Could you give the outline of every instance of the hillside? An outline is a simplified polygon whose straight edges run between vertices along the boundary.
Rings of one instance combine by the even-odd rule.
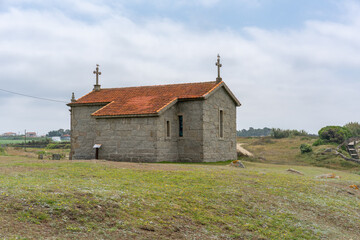
[[[352,172],[360,172],[360,165],[352,162],[347,161],[333,153],[323,153],[326,149],[330,148],[334,149],[338,145],[328,145],[312,146],[313,153],[300,154],[300,144],[307,144],[311,145],[318,138],[310,137],[299,137],[276,139],[269,137],[246,137],[248,138],[242,137],[238,139],[238,143],[242,143],[242,147],[254,154],[254,157],[250,158],[246,157],[241,157],[242,160],[256,162],[278,164],[301,165],[307,165],[330,168],[332,169],[345,170]]]
[[[317,179],[317,175],[328,173],[329,169],[297,165],[296,169],[305,175],[299,175],[286,171],[290,166],[249,162],[245,162],[246,169],[234,168],[224,165],[200,164],[196,165],[182,164],[146,164],[99,161],[53,161],[13,156],[0,156],[0,239],[47,239],[52,238],[73,239],[215,239],[356,239],[360,234],[358,226],[360,217],[359,209],[360,191],[349,187],[354,184],[360,185],[360,175],[348,172],[331,170],[342,179]]]

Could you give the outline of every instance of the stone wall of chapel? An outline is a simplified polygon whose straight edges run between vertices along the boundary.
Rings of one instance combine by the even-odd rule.
[[[224,88],[220,88],[207,99],[204,101],[203,110],[203,133],[204,162],[214,162],[219,161],[234,160],[237,158],[236,149],[236,105],[230,96],[229,96]],[[220,136],[220,110],[223,110],[223,124],[224,128],[222,139]]]
[[[158,118],[159,120],[157,126],[157,137],[156,141],[157,147],[158,152],[157,161],[169,161],[174,162],[178,161],[178,151],[177,147],[178,141],[178,129],[177,104],[168,109],[162,114]],[[170,127],[170,137],[167,137],[167,121],[169,121]]]
[[[95,118],[91,117],[92,113],[101,108],[101,106],[73,106],[71,109],[71,151],[72,159],[91,159],[95,158],[95,151],[93,148],[95,142],[96,132],[96,128],[97,124]]]
[[[190,101],[178,102],[177,107],[178,115],[183,115],[183,137],[178,137],[178,153],[180,162],[203,162],[203,123],[202,125],[203,118],[203,107],[204,101],[200,100],[195,101]]]
[[[188,101],[184,102],[179,102],[159,116],[158,135],[157,141],[158,157],[158,161],[194,162],[201,162],[203,158],[202,137],[203,136],[202,129],[202,101]],[[183,137],[179,136],[179,115],[183,116]],[[166,137],[166,122],[170,120],[170,137]]]
[[[158,117],[140,117],[136,118],[110,118],[102,119],[100,118],[96,119],[96,143],[103,144],[99,152],[99,158],[116,161],[139,162],[157,162],[157,144],[156,146],[157,133],[156,129],[159,121]]]
[[[158,119],[157,117],[135,118],[108,118],[104,119],[91,117],[91,114],[102,106],[77,106],[72,108],[71,127],[72,131],[71,135],[72,149],[72,159],[94,159],[95,155],[94,144],[103,144],[99,150],[99,159],[103,159],[119,161],[148,162],[155,162],[157,158],[157,145],[156,147]]]

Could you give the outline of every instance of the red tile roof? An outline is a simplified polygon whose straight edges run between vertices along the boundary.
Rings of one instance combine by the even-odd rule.
[[[200,83],[190,83],[180,84],[162,85],[150,86],[132,87],[120,88],[102,89],[98,91],[93,91],[73,102],[68,104],[70,106],[75,106],[81,104],[103,104],[106,105],[91,115],[95,116],[111,116],[128,115],[151,114],[155,114],[157,113],[168,105],[177,100],[186,99],[197,99],[202,98],[216,88],[222,83],[210,82],[204,82]]]

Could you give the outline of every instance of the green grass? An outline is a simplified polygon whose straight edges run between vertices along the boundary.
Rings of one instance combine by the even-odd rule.
[[[6,137],[0,137],[0,145],[3,144],[9,144],[24,143],[24,138],[18,139],[10,139]],[[33,138],[26,138],[26,142],[35,141],[41,141],[47,139],[44,137],[39,137],[35,138],[31,137]]]
[[[165,161],[161,162],[158,163],[164,164],[168,164],[185,165],[217,165],[219,166],[228,165],[234,160],[229,160],[227,161],[210,162],[169,162]]]
[[[3,155],[7,155],[5,149],[5,148],[0,147],[0,156]]]
[[[355,239],[360,235],[359,190],[349,189],[349,185],[356,184],[360,185],[360,176],[349,172],[334,171],[341,179],[316,180],[315,175],[327,173],[329,169],[299,166],[295,169],[304,172],[304,176],[292,174],[285,170],[290,166],[245,162],[246,169],[212,165],[156,164],[135,164],[98,161],[40,161],[35,159],[5,156],[0,156],[0,238],[11,239],[37,239],[41,238],[78,239],[211,239],[340,239],[345,236]]]
[[[3,144],[11,144],[20,143],[24,143],[24,140],[14,140],[0,139],[0,145]]]

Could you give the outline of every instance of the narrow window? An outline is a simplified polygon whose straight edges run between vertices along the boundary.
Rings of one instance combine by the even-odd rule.
[[[166,121],[166,137],[168,137],[169,139],[170,135],[170,121]]]
[[[220,138],[223,138],[224,134],[224,128],[223,117],[224,113],[223,115],[223,110],[220,110],[219,115],[219,134]]]
[[[181,115],[177,116],[179,117],[179,137],[183,137],[183,116]]]

